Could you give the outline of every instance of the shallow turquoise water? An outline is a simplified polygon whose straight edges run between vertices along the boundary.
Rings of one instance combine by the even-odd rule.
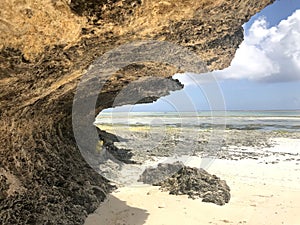
[[[249,130],[273,130],[296,131],[300,131],[300,110],[298,111],[224,111],[183,112],[104,112],[99,114],[95,122],[96,124],[109,125],[150,126],[165,126],[188,127],[206,128],[219,127],[228,129]]]

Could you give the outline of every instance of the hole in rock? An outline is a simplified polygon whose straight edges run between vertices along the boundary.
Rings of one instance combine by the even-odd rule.
[[[126,97],[132,102],[134,97],[132,94],[135,90],[135,83],[132,82],[122,89],[114,99],[113,107],[104,110],[99,113],[94,123],[100,130],[100,139],[96,151],[100,154],[101,158],[99,165],[99,172],[108,179],[122,185],[135,185],[142,184],[139,180],[141,175],[146,168],[151,167],[155,167],[160,163],[173,163],[178,161],[185,164],[188,163],[197,167],[207,167],[212,161],[221,148],[224,133],[225,121],[224,101],[217,82],[209,75],[204,74],[201,79],[195,80],[191,79],[191,83],[187,85],[184,89],[171,92],[169,95],[159,98],[153,97],[151,92],[146,92],[151,95],[139,97],[134,100],[137,104],[128,104],[121,106],[120,102],[127,102]],[[151,97],[158,100],[151,103],[147,103],[139,104],[139,102],[149,102],[153,101]],[[181,74],[176,74],[172,77],[180,79]],[[173,169],[178,170],[175,166]]]

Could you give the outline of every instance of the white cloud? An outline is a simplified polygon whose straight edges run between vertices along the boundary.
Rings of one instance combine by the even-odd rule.
[[[264,82],[284,82],[300,80],[300,10],[298,10],[285,20],[283,20],[276,26],[269,28],[267,22],[263,17],[256,20],[245,34],[245,39],[241,44],[231,64],[231,66],[223,70],[215,71],[209,75],[219,79],[246,79]],[[186,85],[195,85],[195,80],[199,83],[203,83],[204,79],[199,77],[203,76],[187,75],[176,75],[175,78],[177,78]]]
[[[269,82],[280,82],[300,80],[300,10],[298,10],[285,20],[281,21],[277,26],[268,28],[265,18],[260,18],[254,22],[245,36],[245,39],[238,49],[230,67],[221,71],[215,71],[214,73],[216,77],[224,79],[246,79]]]

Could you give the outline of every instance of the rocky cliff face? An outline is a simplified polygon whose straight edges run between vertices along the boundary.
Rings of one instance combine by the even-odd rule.
[[[183,1],[169,0],[163,1],[155,0],[46,0],[39,2],[32,0],[15,1],[2,0],[0,12],[0,106],[0,224],[82,224],[87,214],[93,212],[109,191],[113,188],[108,181],[96,173],[83,159],[76,144],[72,127],[72,104],[77,84],[88,67],[95,59],[111,49],[131,41],[142,40],[153,40],[168,41],[183,46],[199,55],[207,63],[209,70],[226,68],[243,38],[242,24],[274,0],[234,0],[230,1],[220,0],[187,0]],[[179,70],[171,65],[146,62],[132,65],[122,69],[109,79],[105,80],[96,107],[98,111],[112,106],[113,100],[122,88],[132,81],[144,76],[154,76],[169,77]],[[179,87],[176,81],[171,80],[170,84],[163,86],[165,90],[156,90],[158,94],[150,98],[146,98],[141,102],[150,102]],[[83,126],[92,126],[89,121],[83,122]],[[146,79],[142,85],[148,85]]]

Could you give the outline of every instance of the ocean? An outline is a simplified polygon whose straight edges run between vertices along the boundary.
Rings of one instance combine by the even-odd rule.
[[[160,126],[182,127],[205,128],[203,129],[212,128],[218,128],[244,130],[280,130],[293,132],[294,131],[300,131],[300,110],[296,110],[292,111],[218,111],[188,112],[104,112],[99,114],[95,122],[98,125],[131,126],[151,126],[155,127]]]
[[[300,140],[300,111],[211,111],[203,112],[103,112],[99,114],[94,124],[101,129],[113,134],[117,137],[118,141],[114,142],[114,148],[103,145],[98,148],[102,148],[99,158],[99,163],[98,172],[107,178],[121,184],[131,184],[135,182],[146,167],[151,166],[155,166],[160,162],[170,162],[179,161],[186,163],[193,159],[203,159],[199,165],[201,168],[208,168],[215,159],[230,160],[254,160],[258,163],[278,163],[282,160],[287,160],[300,161],[300,152],[286,152],[290,149],[278,147],[273,150],[278,144],[278,140],[291,140],[296,141]],[[131,160],[135,164],[129,164],[124,161],[124,158]]]

